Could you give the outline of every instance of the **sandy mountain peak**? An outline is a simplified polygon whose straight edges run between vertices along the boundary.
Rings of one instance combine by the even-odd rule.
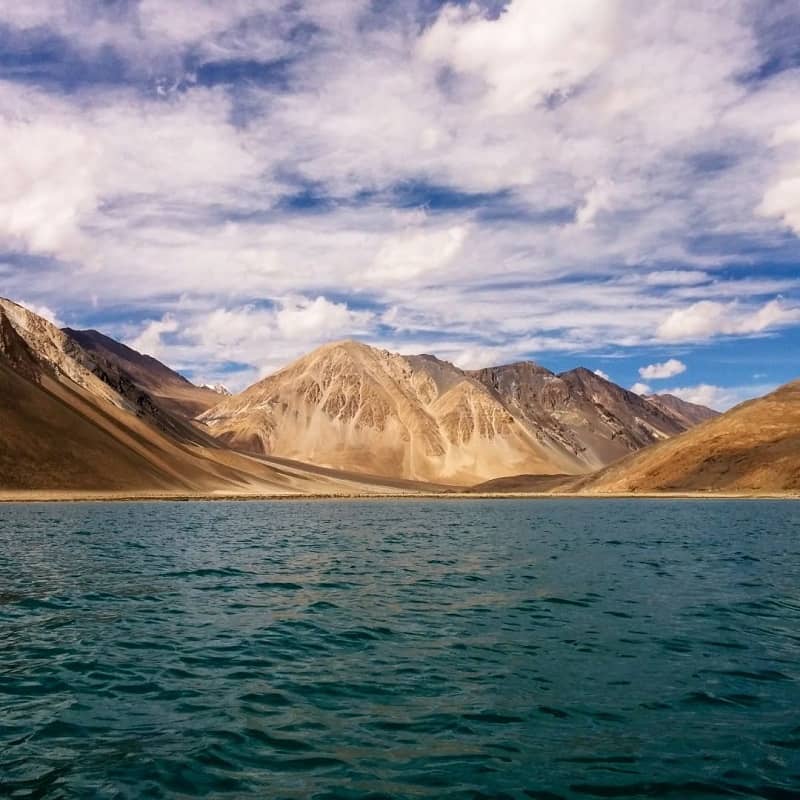
[[[354,470],[360,469],[407,478],[461,483],[514,472],[518,466],[541,473],[584,473],[686,428],[684,424],[643,399],[581,368],[557,375],[531,360],[466,372],[432,354],[401,355],[350,339],[323,345],[233,397],[225,399],[197,418],[209,432],[235,447]]]

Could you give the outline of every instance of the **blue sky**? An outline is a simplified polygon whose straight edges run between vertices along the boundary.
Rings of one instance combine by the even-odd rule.
[[[445,3],[432,0],[173,0],[29,0],[0,7],[0,292],[73,327],[97,327],[203,381],[223,380],[238,389],[323,342],[348,336],[404,353],[433,352],[466,368],[531,358],[558,372],[582,364],[641,391],[668,391],[722,408],[800,376],[800,13],[795,2],[726,0],[713,4],[592,0]]]

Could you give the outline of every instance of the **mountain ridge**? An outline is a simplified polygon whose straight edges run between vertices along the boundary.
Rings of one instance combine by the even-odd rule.
[[[0,299],[0,495],[9,492],[101,492],[106,494],[169,495],[189,493],[210,496],[221,492],[234,495],[343,494],[394,490],[389,484],[377,487],[370,483],[304,469],[302,464],[271,463],[268,459],[257,459],[223,448],[201,430],[163,409],[116,363],[84,350],[76,341],[44,319],[12,301]]]
[[[688,435],[683,432],[699,421],[701,429],[720,418],[716,412],[669,395],[642,397],[580,366],[557,374],[531,360],[465,371],[432,354],[402,355],[349,339],[327,343],[235,395],[225,396],[208,387],[198,387],[162,363],[96,331],[61,330],[14,302],[0,299],[0,378],[6,395],[0,399],[6,430],[0,434],[0,491],[4,485],[60,488],[137,489],[196,491],[346,493],[357,485],[369,493],[477,486],[486,491],[556,491],[605,492],[610,480],[619,489],[622,471]],[[631,482],[631,492],[647,482]]]
[[[531,360],[477,370],[463,370],[431,354],[403,355],[350,339],[327,343],[199,415],[196,420],[227,445],[249,451],[309,460],[335,467],[398,475],[406,479],[455,482],[465,485],[524,470],[545,474],[580,474],[596,469],[625,454],[686,430],[687,424],[673,414],[581,367],[557,375]]]

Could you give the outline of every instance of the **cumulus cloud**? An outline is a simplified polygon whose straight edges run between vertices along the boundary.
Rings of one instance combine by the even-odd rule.
[[[0,189],[0,243],[11,249],[55,254],[76,244],[81,221],[97,207],[98,195],[95,183],[99,170],[98,148],[87,130],[79,126],[60,125],[57,119],[36,119],[28,121],[10,120],[0,126],[0,169],[4,176]]]
[[[457,256],[467,238],[468,230],[463,226],[454,226],[443,230],[409,230],[387,239],[378,252],[373,265],[366,276],[369,280],[386,281],[395,281],[418,277],[446,266]]]
[[[575,219],[577,225],[583,228],[592,227],[597,216],[600,212],[611,208],[613,200],[613,183],[604,179],[597,182],[586,194],[583,203],[576,212]]]
[[[277,329],[288,338],[299,338],[303,340],[337,336],[344,333],[350,335],[367,330],[374,315],[368,311],[352,311],[343,303],[334,303],[319,295],[312,301],[302,298],[286,302],[276,314]]]
[[[486,19],[477,3],[466,6],[446,5],[435,23],[419,41],[419,50],[424,58],[450,66],[458,71],[476,76],[487,84],[487,108],[495,113],[509,113],[525,109],[555,94],[566,96],[611,55],[613,4],[599,0],[575,0],[550,7],[528,0],[513,0],[497,19]]]
[[[607,373],[602,370],[598,368],[594,370],[594,374],[597,375],[605,380],[610,381],[611,379]]]
[[[669,378],[682,373],[686,371],[686,365],[679,360],[672,358],[662,363],[656,363],[642,367],[638,370],[640,377],[646,380],[663,379]]]
[[[773,144],[787,155],[779,160],[777,174],[767,188],[756,211],[763,216],[778,218],[796,234],[800,236],[800,123],[796,122],[791,125],[783,126],[777,129],[773,137]]]
[[[652,393],[652,388],[648,384],[641,382],[635,382],[629,389],[636,394],[644,396]]]
[[[658,337],[668,341],[708,339],[720,335],[744,335],[753,334],[795,323],[800,319],[800,307],[793,307],[779,299],[775,299],[758,308],[740,306],[737,302],[723,303],[708,300],[697,302],[686,308],[672,311],[658,328]]]
[[[271,372],[320,344],[333,338],[347,338],[374,332],[374,314],[367,310],[353,310],[344,303],[334,302],[323,296],[312,298],[296,295],[277,299],[268,304],[250,304],[219,308],[212,305],[178,304],[175,311],[158,320],[148,320],[139,332],[125,338],[134,349],[154,356],[175,367],[203,376],[205,381],[210,374],[238,391],[248,383]]]

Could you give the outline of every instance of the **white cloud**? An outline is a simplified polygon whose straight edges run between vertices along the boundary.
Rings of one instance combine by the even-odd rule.
[[[333,302],[322,296],[311,299],[299,295],[276,299],[270,307],[250,304],[225,308],[214,307],[213,300],[206,305],[178,304],[173,313],[166,314],[161,320],[149,320],[138,333],[124,337],[133,348],[156,357],[173,367],[207,377],[213,375],[237,390],[283,366],[291,360],[329,340],[373,332],[374,318],[373,312],[351,309],[344,303]],[[231,364],[250,366],[230,369]]]
[[[645,274],[645,283],[654,286],[692,286],[708,282],[711,278],[706,272],[694,270],[662,270]]]
[[[385,338],[437,341],[436,350],[471,363],[544,350],[586,350],[759,333],[798,323],[798,283],[752,274],[747,280],[714,280],[715,273],[757,245],[787,247],[785,225],[797,231],[795,186],[800,158],[796,125],[800,77],[793,69],[749,84],[740,79],[764,62],[750,3],[733,0],[718,5],[650,3],[636,9],[616,0],[573,0],[557,5],[513,0],[493,19],[474,4],[445,5],[426,28],[416,25],[417,4],[395,4],[379,26],[363,25],[367,0],[270,4],[256,0],[140,2],[124,13],[96,3],[34,0],[0,4],[0,19],[16,29],[46,26],[82,50],[110,46],[141,83],[131,88],[88,86],[68,95],[0,81],[0,247],[36,257],[55,254],[59,264],[2,270],[4,292],[58,300],[59,308],[130,304],[156,318],[178,296],[195,304],[172,310],[181,329],[152,334],[151,343],[183,364],[231,359],[258,368],[296,353],[319,337],[375,330],[382,316]],[[195,60],[291,58],[288,86],[203,87],[186,75],[182,54],[191,51]],[[393,193],[408,185],[437,187],[441,207],[397,211]],[[289,211],[279,197],[310,187],[329,201],[323,214]],[[307,49],[288,33],[299,22],[318,32]],[[152,82],[161,75],[174,90],[156,98]],[[724,165],[706,171],[705,159]]]
[[[313,302],[303,298],[287,302],[276,314],[276,320],[279,331],[287,338],[299,338],[303,340],[333,337],[343,334],[351,335],[357,332],[364,332],[369,326],[374,314],[367,311],[352,311],[343,303],[334,303],[319,295]]]
[[[773,144],[786,154],[783,158],[778,157],[777,174],[767,188],[756,212],[763,216],[778,218],[796,234],[800,236],[800,121],[793,124],[779,127],[773,137]]]
[[[800,235],[800,162],[795,169],[796,176],[782,178],[768,188],[760,205],[758,211],[765,216],[776,217],[780,219],[797,234]]]
[[[610,381],[611,381],[611,379],[607,373],[606,373],[602,370],[598,368],[594,370],[594,374],[597,375],[605,380]]]
[[[170,314],[165,314],[162,319],[148,321],[141,333],[129,342],[129,346],[141,353],[157,358],[161,357],[164,351],[163,334],[174,333],[179,329],[178,321]]]
[[[409,230],[388,239],[381,247],[366,277],[373,281],[397,281],[422,276],[448,265],[458,254],[467,238],[468,230],[463,226],[453,226],[443,230]]]
[[[462,7],[447,4],[435,23],[420,40],[419,49],[423,57],[437,63],[446,64],[461,72],[475,75],[487,84],[487,106],[493,113],[510,113],[528,108],[555,93],[566,95],[611,55],[612,29],[615,3],[604,0],[573,0],[552,6],[529,0],[513,0],[498,18],[493,20],[485,18],[476,4]]]
[[[672,358],[662,363],[656,363],[642,367],[638,370],[640,377],[647,380],[660,379],[666,379],[682,373],[686,371],[686,364],[676,359]]]
[[[75,244],[81,219],[95,210],[98,200],[96,182],[99,172],[99,150],[88,130],[52,119],[23,121],[11,119],[4,123],[0,119],[0,172],[5,176],[0,186],[0,240],[7,248],[45,253],[56,253]]]
[[[703,383],[692,386],[672,388],[664,391],[689,402],[709,407],[720,411],[724,411],[746,400],[762,396],[776,388],[775,384],[761,384],[746,386],[725,387]]]
[[[604,180],[600,180],[586,193],[583,204],[579,208],[576,213],[575,220],[577,225],[582,228],[594,227],[595,219],[599,212],[612,208],[613,196],[613,185],[610,181]]]
[[[758,333],[800,321],[800,307],[790,306],[780,299],[773,299],[759,308],[743,307],[736,302],[726,303],[704,300],[683,309],[672,311],[657,329],[659,338],[669,341],[708,339],[718,335],[744,335]]]
[[[642,382],[638,382],[633,384],[629,389],[636,394],[641,395],[647,395],[652,393],[652,388],[648,385]]]

